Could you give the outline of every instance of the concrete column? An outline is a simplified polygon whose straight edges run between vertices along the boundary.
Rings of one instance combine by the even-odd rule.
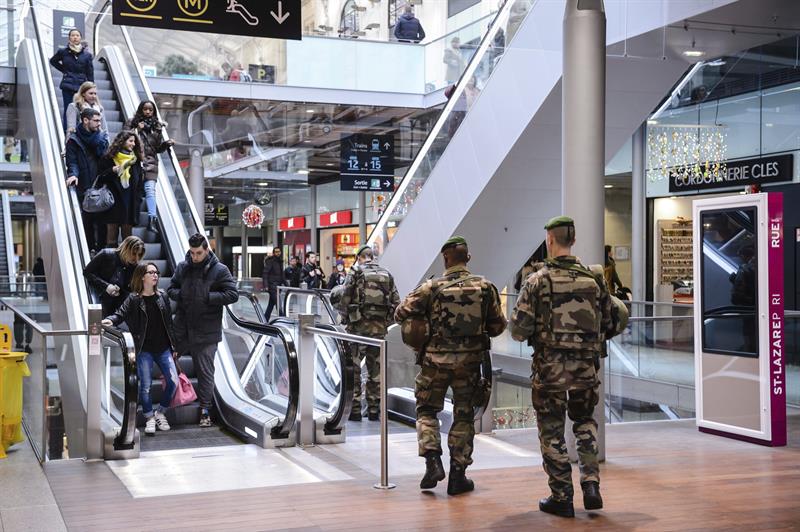
[[[202,150],[196,147],[190,149],[189,182],[189,188],[197,213],[202,217],[204,212],[205,198],[204,171],[202,157]]]
[[[310,240],[311,250],[319,256],[320,251],[319,246],[317,230],[318,224],[317,201],[317,189],[316,185],[310,185],[309,189],[311,206],[310,225],[310,234],[311,232]],[[321,258],[320,256],[317,263],[321,263]]]
[[[314,334],[306,332],[306,327],[315,326],[315,316],[308,314],[299,314],[297,350],[299,359],[300,383],[298,412],[299,418],[299,427],[297,431],[297,443],[302,446],[313,445],[315,441],[314,408],[314,392],[316,347]]]
[[[606,19],[602,0],[567,0],[563,24],[562,131],[562,213],[575,219],[576,241],[574,252],[585,264],[602,264],[604,260],[604,218],[605,128]],[[598,424],[598,443],[601,459],[605,459],[605,427],[604,388],[601,384],[599,403],[594,413]],[[577,459],[571,425],[567,429],[567,439],[571,457]]]
[[[245,279],[249,278],[249,271],[248,248],[248,229],[246,225],[242,222],[241,229],[241,259],[240,278]]]
[[[632,144],[632,244],[631,254],[632,268],[632,295],[634,301],[643,301],[645,297],[646,275],[645,271],[646,261],[646,246],[647,236],[645,227],[646,221],[646,131],[646,124],[642,124],[633,135]],[[641,312],[644,309],[635,309]]]
[[[366,191],[359,191],[358,207],[359,225],[359,246],[365,245],[367,240],[366,217]]]
[[[279,242],[279,227],[278,208],[277,203],[278,199],[278,195],[276,194],[272,196],[272,219],[273,223],[272,228],[272,242],[274,246],[278,246]],[[285,257],[285,263],[289,264],[288,263],[288,257]]]

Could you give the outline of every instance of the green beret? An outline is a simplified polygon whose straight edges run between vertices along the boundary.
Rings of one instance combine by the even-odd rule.
[[[356,256],[360,256],[362,252],[369,249],[370,250],[372,250],[371,246],[367,245],[365,245],[361,247],[356,254]]]
[[[549,220],[544,227],[545,230],[550,230],[559,227],[566,226],[570,226],[574,227],[574,223],[573,219],[567,216],[557,216]]]
[[[467,245],[466,240],[461,236],[454,236],[447,240],[441,248],[440,252],[444,252],[446,249],[460,245]]]

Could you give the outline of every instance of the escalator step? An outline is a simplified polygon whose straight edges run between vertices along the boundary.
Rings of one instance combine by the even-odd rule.
[[[155,259],[159,259],[163,258],[162,249],[162,243],[145,243],[145,254],[143,259],[148,260]]]

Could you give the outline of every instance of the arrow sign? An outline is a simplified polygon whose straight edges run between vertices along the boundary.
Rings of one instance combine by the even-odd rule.
[[[384,144],[384,148],[388,151],[391,147],[391,144],[387,142]]]
[[[383,182],[385,188],[388,189],[391,187],[391,182],[387,180]]]
[[[272,16],[279,24],[283,24],[290,15],[290,12],[283,13],[282,1],[278,0],[278,11],[277,15],[274,11],[269,12]]]

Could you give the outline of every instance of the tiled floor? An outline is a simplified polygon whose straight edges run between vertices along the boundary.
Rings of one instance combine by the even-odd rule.
[[[52,532],[65,531],[66,527],[52,493],[49,483],[28,442],[22,442],[8,451],[8,457],[0,462],[0,532]]]

